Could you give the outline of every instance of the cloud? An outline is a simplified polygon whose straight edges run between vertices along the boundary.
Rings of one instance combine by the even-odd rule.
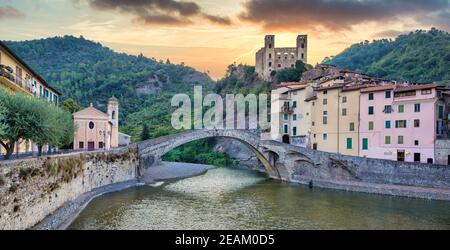
[[[22,18],[26,16],[19,10],[13,7],[9,6],[0,6],[0,19],[15,18]]]
[[[406,17],[411,17],[419,20],[421,16],[440,11],[441,9],[450,9],[450,0],[430,0],[426,1],[418,0],[282,0],[278,1],[266,0],[250,0],[244,3],[244,11],[239,14],[239,18],[244,21],[259,24],[266,30],[293,29],[291,30],[308,29],[316,29],[318,25],[325,29],[338,31],[339,30],[349,30],[355,25],[367,22],[376,22],[397,21]]]
[[[409,31],[391,30],[385,30],[376,33],[372,35],[372,38],[394,38],[400,35],[409,33]]]
[[[171,0],[87,0],[91,7],[98,10],[113,10],[125,13],[130,14],[134,17],[133,22],[146,25],[184,25],[191,24],[194,17],[199,17],[216,24],[225,25],[231,25],[231,20],[227,17],[223,17],[211,15],[203,12],[198,4],[194,2]],[[73,0],[78,2],[81,0]]]

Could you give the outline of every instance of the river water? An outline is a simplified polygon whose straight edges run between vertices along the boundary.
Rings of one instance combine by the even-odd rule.
[[[301,185],[282,183],[268,179],[262,174],[253,171],[225,168],[210,169],[205,175],[173,182],[168,182],[156,187],[148,186],[138,187],[102,196],[93,200],[68,229],[450,229],[450,202],[415,199],[320,189],[316,188],[312,189]]]

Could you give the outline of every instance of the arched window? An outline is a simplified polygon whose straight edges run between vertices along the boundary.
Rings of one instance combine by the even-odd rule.
[[[115,118],[116,114],[115,111],[112,111],[112,120],[113,120],[117,119]]]
[[[269,67],[273,66],[272,65],[272,62],[269,62]]]
[[[94,122],[90,121],[92,122],[89,122],[89,127],[90,129],[94,129],[95,126]]]

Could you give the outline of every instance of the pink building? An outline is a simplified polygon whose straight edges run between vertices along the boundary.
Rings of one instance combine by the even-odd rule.
[[[445,106],[443,101],[440,98],[440,92],[436,85],[432,84],[427,84],[423,85],[413,85],[407,86],[389,85],[370,87],[361,90],[360,101],[360,123],[359,130],[360,144],[359,155],[363,157],[376,158],[401,161],[429,163],[433,163],[435,156],[435,143],[437,136],[444,133]]]

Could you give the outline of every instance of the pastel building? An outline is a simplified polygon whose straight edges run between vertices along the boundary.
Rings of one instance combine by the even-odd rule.
[[[433,84],[425,84],[423,85],[412,85],[408,86],[388,85],[366,88],[361,90],[360,101],[360,124],[359,128],[360,144],[360,156],[365,157],[411,162],[434,163],[435,153],[435,144],[437,136],[445,132],[445,104],[439,96],[439,92],[437,86]]]
[[[282,83],[280,88],[273,90],[271,94],[272,101],[271,108],[271,138],[280,141],[303,147],[307,147],[309,145],[309,141],[311,125],[311,102],[314,92],[312,87],[304,83],[300,83]]]
[[[359,118],[359,101],[360,89],[365,85],[360,85],[345,81],[344,78],[334,78],[323,82],[319,86],[315,88],[316,98],[313,102],[312,100],[311,145],[313,149],[327,152],[338,153],[355,156],[359,156],[359,140],[358,136]]]
[[[76,130],[74,138],[74,150],[85,150],[89,151],[114,148],[119,146],[118,118],[119,104],[116,98],[113,97],[109,99],[108,103],[107,114],[97,109],[91,104],[90,107],[84,109],[73,114]]]
[[[0,87],[12,93],[10,94],[20,93],[44,99],[56,106],[59,105],[61,93],[52,87],[38,74],[16,54],[2,42],[0,40]],[[15,149],[15,153],[18,154],[37,152],[37,145],[30,140],[21,139],[16,144]],[[5,153],[5,149],[0,145],[0,155]],[[51,146],[44,146],[43,150],[46,151],[51,150]]]

